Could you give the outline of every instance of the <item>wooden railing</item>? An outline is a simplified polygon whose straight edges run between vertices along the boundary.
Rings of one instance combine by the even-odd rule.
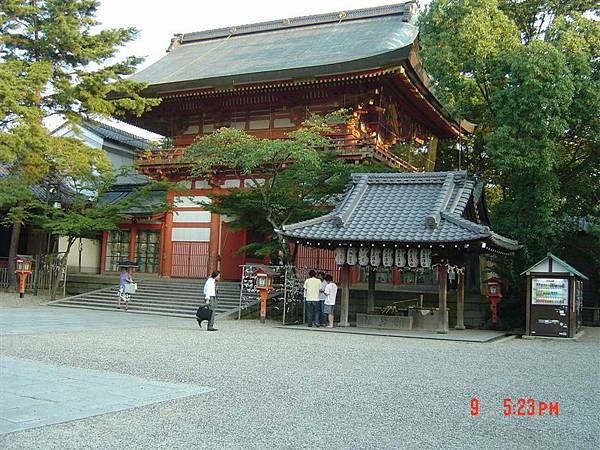
[[[340,157],[347,160],[369,161],[374,160],[386,163],[397,169],[401,169],[418,173],[419,169],[406,161],[390,152],[387,146],[379,144],[372,139],[362,137],[358,137],[354,134],[349,134],[335,134],[330,136],[332,143],[326,150],[336,151],[340,153]],[[173,148],[138,151],[136,154],[136,164],[140,169],[149,168],[158,168],[181,167],[186,165],[181,160],[184,154],[184,147],[177,147]]]

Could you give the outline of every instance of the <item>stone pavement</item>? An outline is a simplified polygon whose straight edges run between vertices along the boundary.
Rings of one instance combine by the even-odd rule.
[[[179,384],[158,382],[112,372],[84,369],[62,367],[24,359],[1,356],[0,362],[0,434],[68,421],[174,399],[207,393],[212,389],[190,384]]]
[[[44,306],[33,306],[22,308],[0,308],[0,335],[21,334],[26,334],[85,331],[154,326],[176,326],[190,323],[189,319],[144,315],[136,315],[133,319],[131,314],[115,308],[114,312],[103,311],[96,313],[81,309],[69,309],[58,313],[52,308]]]
[[[46,414],[33,420],[65,420],[0,434],[0,449],[172,449],[215,448],[256,449],[275,448],[372,449],[422,448],[499,449],[596,449],[600,432],[600,351],[600,329],[588,328],[580,342],[501,339],[488,343],[392,338],[386,336],[320,332],[299,332],[279,328],[277,323],[261,324],[254,320],[217,321],[218,333],[200,330],[194,320],[136,315],[120,312],[35,307],[27,308],[0,308],[0,354],[4,363],[2,387],[40,372],[31,384],[5,390],[3,411],[23,407]],[[560,403],[559,415],[504,416],[503,403],[506,398]],[[60,402],[54,410],[34,409],[51,401]],[[478,399],[478,415],[470,415],[472,398]],[[66,413],[83,410],[88,415],[75,417]],[[111,410],[93,411],[100,402]],[[51,378],[46,387],[37,381],[43,377]],[[68,389],[73,382],[79,389]],[[33,419],[23,414],[19,419]]]

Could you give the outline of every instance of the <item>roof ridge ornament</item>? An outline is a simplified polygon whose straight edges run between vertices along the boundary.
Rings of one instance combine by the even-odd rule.
[[[182,45],[183,39],[184,34],[180,33],[179,34],[175,34],[171,39],[168,49],[165,51],[168,53],[176,49]]]
[[[454,178],[455,172],[448,172],[446,175],[435,204],[434,209],[430,214],[426,216],[425,222],[427,227],[431,229],[435,229],[439,226],[441,219],[440,213],[445,210],[452,193],[453,189]]]
[[[363,176],[356,180],[356,184],[353,190],[357,191],[354,196],[354,197],[346,208],[346,210],[338,212],[335,216],[335,225],[339,228],[343,227],[349,219],[367,190],[368,184],[368,177]]]

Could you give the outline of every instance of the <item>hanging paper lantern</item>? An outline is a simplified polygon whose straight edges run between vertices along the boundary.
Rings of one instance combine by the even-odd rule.
[[[431,266],[431,253],[432,253],[431,249],[422,249],[420,252],[420,265],[425,268],[430,268]]]
[[[367,266],[369,263],[369,249],[367,248],[361,247],[358,252],[358,262],[360,266]]]
[[[379,248],[372,248],[370,252],[370,265],[374,267],[379,267],[381,264],[381,249]]]
[[[419,263],[419,250],[416,248],[409,248],[407,252],[407,256],[408,266],[412,268],[418,267]]]
[[[337,247],[335,251],[335,256],[336,264],[339,265],[343,265],[346,261],[346,248],[344,247]]]
[[[383,265],[386,267],[390,267],[393,265],[394,261],[394,250],[390,248],[384,248],[382,254]]]
[[[402,268],[402,267],[406,267],[406,250],[404,249],[396,249],[395,252],[395,266]]]
[[[347,250],[347,261],[346,261],[348,265],[352,266],[356,265],[357,261],[357,257],[358,249],[355,247],[349,247]]]

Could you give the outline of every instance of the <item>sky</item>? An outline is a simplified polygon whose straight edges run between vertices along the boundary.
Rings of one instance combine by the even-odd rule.
[[[165,54],[173,34],[187,33],[301,16],[344,11],[400,3],[406,0],[387,1],[383,0],[282,0],[278,1],[260,0],[224,0],[216,1],[196,0],[176,0],[160,1],[138,0],[100,0],[100,6],[97,13],[97,18],[101,23],[100,28],[136,27],[140,32],[136,40],[129,43],[121,49],[118,56],[122,58],[133,55],[147,58],[137,69],[142,69],[159,60]],[[112,123],[120,128],[153,139],[155,135],[142,132],[130,126]]]

